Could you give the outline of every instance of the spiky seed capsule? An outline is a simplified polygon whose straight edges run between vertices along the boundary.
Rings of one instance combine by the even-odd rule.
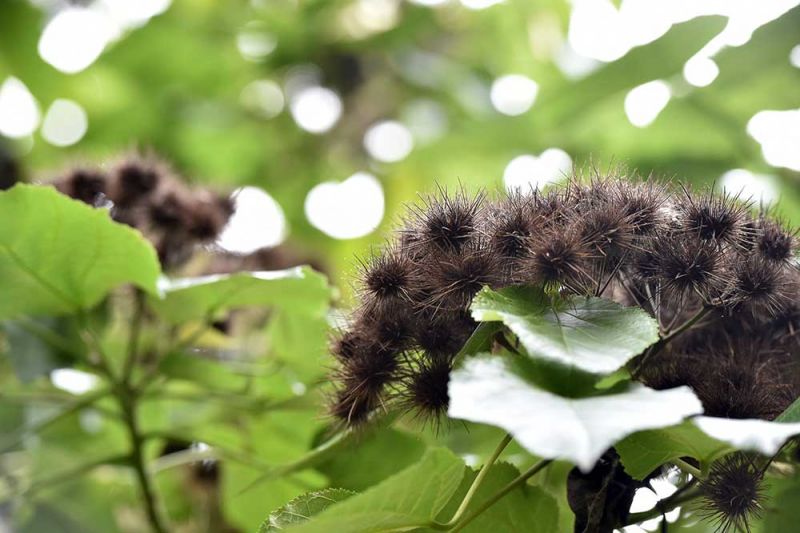
[[[772,316],[776,315],[781,309],[789,305],[794,294],[790,280],[781,265],[756,258],[751,258],[738,261],[734,266],[733,288],[730,297],[734,306],[748,310],[754,315],[765,313]]]
[[[729,455],[713,464],[707,478],[700,481],[700,488],[705,500],[704,507],[706,514],[717,522],[719,532],[723,533],[743,531],[750,532],[750,522],[759,516],[762,509],[761,502],[764,496],[763,481],[763,472],[755,465],[753,457],[739,452]]]
[[[370,263],[363,268],[364,287],[369,295],[381,300],[411,299],[410,293],[414,267],[410,260],[401,253],[395,250],[388,250],[381,255],[374,257]]]
[[[796,240],[794,234],[785,231],[778,223],[764,219],[760,224],[761,233],[758,239],[757,250],[765,259],[778,262],[788,262],[793,258],[796,245]]]
[[[434,310],[459,311],[467,308],[473,297],[484,285],[493,285],[497,279],[499,271],[495,256],[487,250],[479,247],[471,247],[460,254],[444,254],[426,272],[431,289],[429,298],[423,303]]]
[[[666,236],[654,241],[653,257],[654,261],[652,267],[653,271],[662,281],[665,289],[674,291],[679,294],[696,294],[705,300],[709,299],[719,291],[726,281],[723,269],[723,255],[719,248],[699,240],[679,235]]]
[[[470,200],[463,191],[449,197],[442,189],[437,197],[429,199],[427,210],[421,210],[416,213],[416,221],[413,225],[413,231],[418,233],[412,241],[417,250],[424,253],[447,252],[459,252],[476,234],[483,203],[483,196],[479,194]]]
[[[417,412],[419,416],[431,420],[438,421],[446,412],[449,404],[448,387],[450,375],[452,368],[450,363],[447,359],[439,358],[428,358],[423,356],[404,381],[405,389],[403,396],[406,407]]]
[[[107,185],[107,176],[102,171],[86,168],[76,168],[67,175],[56,182],[56,186],[59,191],[73,198],[81,201],[87,204],[94,205],[106,191]]]
[[[126,207],[141,200],[155,190],[159,184],[161,177],[160,171],[155,164],[141,160],[129,160],[119,165],[114,171],[116,186],[112,200],[118,207]]]
[[[685,190],[686,201],[682,208],[684,231],[696,235],[702,240],[717,243],[724,243],[735,246],[741,246],[743,224],[746,219],[746,212],[749,206],[738,202],[736,198],[725,195],[717,196],[706,194],[699,197],[694,197]]]
[[[539,234],[532,238],[529,245],[529,259],[525,265],[528,273],[527,280],[532,283],[543,283],[547,284],[558,283],[576,290],[583,288],[587,282],[586,260],[590,254],[577,231],[573,227],[559,231],[555,229],[546,233]]]

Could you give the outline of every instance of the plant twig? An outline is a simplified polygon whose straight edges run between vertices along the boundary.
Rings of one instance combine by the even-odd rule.
[[[680,505],[693,500],[702,495],[698,487],[693,487],[683,491],[678,491],[669,497],[659,501],[653,509],[637,513],[630,514],[624,526],[634,525],[664,515]]]
[[[134,310],[129,332],[128,342],[125,360],[122,373],[121,382],[126,384],[130,383],[135,366],[138,359],[139,343],[145,312],[145,298],[143,293],[137,289],[134,297],[135,301],[134,306]]]
[[[456,525],[464,514],[472,501],[494,463],[496,462],[500,455],[512,440],[511,434],[506,434],[481,469],[469,489],[457,510],[449,521],[444,524],[448,529]]]
[[[528,480],[550,464],[552,460],[543,460],[538,462],[516,478],[510,482],[484,502],[480,506],[470,513],[451,524],[452,520],[448,523],[432,522],[424,525],[434,529],[456,532],[461,530],[505,496],[510,492],[527,482]]]
[[[695,478],[699,479],[703,479],[704,477],[701,471],[697,468],[679,458],[675,458],[671,460],[672,463],[685,473],[691,474]]]

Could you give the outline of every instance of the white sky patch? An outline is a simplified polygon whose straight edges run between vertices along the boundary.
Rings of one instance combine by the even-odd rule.
[[[13,138],[21,138],[29,136],[35,131],[39,124],[41,118],[38,104],[23,82],[14,77],[7,77],[0,88],[0,134]]]
[[[46,141],[55,146],[63,147],[75,144],[84,136],[88,129],[88,118],[86,112],[80,105],[73,101],[65,99],[57,99],[51,105],[45,115],[42,127],[41,134]]]
[[[566,152],[558,148],[548,148],[538,156],[528,154],[515,157],[508,164],[505,169],[503,179],[507,190],[519,189],[523,192],[542,187],[560,180],[572,169],[572,160]]]
[[[250,83],[244,87],[240,95],[240,101],[243,106],[250,111],[266,119],[272,119],[283,111],[285,104],[283,92],[278,84],[269,80],[257,80]]]
[[[645,127],[654,121],[670,100],[671,94],[670,86],[665,82],[661,80],[655,80],[633,88],[626,96],[624,103],[624,109],[629,121],[635,126],[641,128]]]
[[[783,111],[769,110],[760,111],[749,120],[747,127],[747,131],[761,146],[764,158],[771,166],[784,167],[800,171],[800,109]]]
[[[38,51],[43,60],[62,72],[70,74],[79,72],[90,66],[101,54],[108,43],[115,35],[118,30],[109,18],[92,9],[77,7],[71,7],[58,12],[48,23],[41,35],[38,45]]]
[[[288,230],[285,216],[279,204],[266,192],[258,187],[248,186],[237,190],[232,195],[234,202],[234,213],[217,241],[217,245],[230,252],[245,254],[254,252],[259,249],[276,246],[285,240]]]
[[[664,35],[674,25],[702,15],[722,15],[730,18],[724,30],[698,52],[699,56],[710,58],[726,46],[737,46],[747,42],[758,27],[776,18],[798,4],[798,0],[775,0],[767,2],[756,0],[727,1],[723,0],[689,1],[623,0],[618,7],[610,0],[573,0],[568,33],[569,43],[578,54],[606,62],[614,61],[625,55],[631,48],[649,43]]]
[[[342,9],[339,15],[339,25],[352,39],[362,39],[378,33],[384,32],[395,26],[399,20],[400,6],[400,0],[357,0]]]
[[[775,201],[779,198],[779,189],[774,176],[753,173],[745,169],[734,169],[724,173],[721,177],[718,183],[718,187],[726,193],[730,195],[737,196],[743,200],[750,200],[758,203],[769,204]]]
[[[791,49],[789,60],[791,65],[795,67],[800,68],[800,44]]]
[[[290,111],[296,123],[303,129],[311,133],[318,134],[324,133],[331,129],[339,119],[342,113],[342,102],[339,96],[332,90],[321,86],[314,86],[301,89],[292,95],[290,102]]]
[[[342,182],[325,182],[317,185],[310,190],[305,200],[305,214],[311,225],[334,239],[351,239],[365,236],[377,228],[384,216],[384,194],[380,183],[373,175],[363,172],[358,172]]]
[[[685,64],[683,70],[684,79],[690,84],[697,87],[704,87],[710,85],[716,78],[719,74],[719,69],[716,63],[710,57],[700,56],[696,55],[688,60]]]
[[[533,80],[525,76],[518,74],[510,74],[498,78],[493,82],[490,92],[490,99],[495,109],[501,113],[512,116],[519,115],[529,110],[532,106],[538,93],[538,84]]]
[[[50,380],[55,387],[73,394],[79,395],[88,392],[96,387],[99,381],[96,375],[69,368],[55,369],[50,374]]]
[[[144,24],[152,18],[164,12],[170,7],[172,0],[100,0],[93,5],[100,11],[104,12],[122,28],[131,28],[138,27]]]
[[[413,138],[411,132],[404,124],[396,121],[384,121],[375,124],[368,129],[364,137],[363,142],[365,148],[371,157],[379,161],[384,162],[391,163],[400,161],[406,158],[411,152],[413,148]]]

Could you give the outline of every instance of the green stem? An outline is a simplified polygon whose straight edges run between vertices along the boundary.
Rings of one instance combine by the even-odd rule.
[[[524,484],[532,477],[550,464],[553,460],[542,460],[537,463],[506,485],[500,490],[473,511],[462,518],[448,530],[454,532],[460,531],[475,519],[491,507],[511,491]]]
[[[691,474],[695,478],[699,479],[703,479],[704,477],[701,471],[697,468],[679,458],[674,458],[671,462],[681,470],[685,473]]]
[[[448,529],[456,525],[466,511],[470,503],[471,503],[493,464],[495,463],[503,451],[511,441],[513,436],[506,434],[481,469],[469,489],[463,500],[453,516],[445,525]]]
[[[136,398],[130,389],[125,389],[123,385],[120,389],[121,394],[118,398],[123,412],[124,421],[127,428],[131,445],[131,462],[137,477],[145,507],[146,514],[152,530],[156,533],[167,533],[168,529],[161,517],[159,505],[147,466],[144,451],[144,438],[138,426]]]
[[[145,298],[143,293],[137,289],[135,295],[134,310],[129,333],[126,356],[122,373],[121,382],[126,384],[130,383],[131,379],[138,357],[140,335],[144,317],[145,307]]]

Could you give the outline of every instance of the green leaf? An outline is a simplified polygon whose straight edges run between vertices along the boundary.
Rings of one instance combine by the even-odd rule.
[[[172,323],[181,323],[194,319],[203,319],[234,308],[264,306],[276,306],[294,312],[313,314],[324,314],[331,293],[324,276],[307,267],[294,267],[286,270],[242,273],[164,280],[159,286],[163,294],[163,299],[151,299],[152,306],[160,316]]]
[[[160,269],[154,249],[137,231],[111,220],[107,211],[93,208],[65,196],[49,187],[19,185],[0,194],[0,259],[0,320],[27,315],[51,315],[71,313],[92,308],[112,289],[124,283],[132,283],[154,294]]]
[[[531,363],[523,358],[511,358],[484,354],[468,360],[451,374],[449,387],[450,405],[448,413],[451,417],[494,425],[509,431],[522,446],[535,455],[546,458],[562,458],[575,462],[583,471],[588,471],[607,448],[626,436],[640,430],[670,426],[681,422],[685,417],[702,413],[702,404],[687,386],[658,392],[640,385],[632,385],[625,391],[607,395],[576,399],[562,397],[542,389],[531,380]]]
[[[419,462],[362,493],[328,509],[309,522],[294,529],[298,532],[309,533],[315,532],[326,533],[333,531],[339,533],[362,533],[423,527],[434,519],[445,506],[459,486],[464,473],[464,464],[445,448],[435,448],[428,451]]]
[[[488,531],[535,531],[539,533],[558,533],[558,507],[555,499],[542,488],[524,484],[509,493],[480,515],[461,531],[468,533],[480,533]],[[507,463],[497,463],[490,468],[486,477],[467,508],[464,516],[468,515],[520,474],[517,468]],[[459,488],[447,506],[437,518],[440,523],[449,521],[459,506],[478,473],[470,468],[465,475]]]
[[[709,463],[730,451],[731,447],[724,443],[711,438],[689,421],[672,427],[638,432],[625,438],[614,446],[619,454],[626,472],[631,476],[637,479],[642,479],[658,467],[670,460],[687,456],[697,459],[703,464]]]
[[[357,493],[346,489],[332,488],[303,494],[294,499],[272,513],[259,527],[258,533],[267,533],[286,529],[290,526],[306,522],[312,517],[320,513],[330,506],[347,499]]]
[[[782,413],[774,421],[781,422],[800,422],[800,398],[798,398]]]
[[[590,297],[550,298],[542,289],[534,287],[510,287],[496,292],[485,287],[475,298],[471,306],[473,318],[480,321],[501,321],[516,335],[531,357],[553,361],[589,372],[607,374],[615,371],[658,339],[658,327],[656,321],[638,308],[626,308],[607,299]]]
[[[418,461],[424,452],[426,446],[412,434],[389,427],[380,428],[357,439],[349,440],[329,459],[317,465],[316,469],[327,477],[331,485],[357,491],[362,491]],[[391,461],[387,461],[387,457],[391,457]]]
[[[759,419],[733,419],[704,416],[698,416],[691,421],[706,434],[715,439],[725,442],[738,449],[755,451],[768,456],[777,453],[787,440],[792,437],[800,434],[800,422],[788,422],[770,421]]]
[[[762,529],[763,533],[783,533],[796,530],[800,519],[800,474],[795,473],[793,477],[786,479],[772,479],[770,490],[774,495],[767,503]]]

